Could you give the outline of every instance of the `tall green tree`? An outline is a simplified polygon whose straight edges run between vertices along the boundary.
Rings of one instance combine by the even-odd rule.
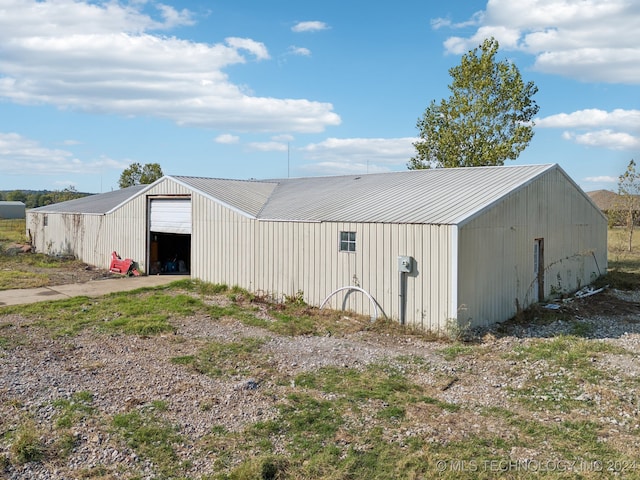
[[[124,188],[135,185],[146,184],[152,183],[163,176],[162,169],[158,163],[149,163],[142,165],[139,163],[133,163],[122,172],[119,181],[119,187]]]
[[[25,203],[27,198],[27,193],[21,190],[14,190],[9,192],[5,195],[6,200],[9,201],[19,201]]]
[[[629,163],[625,172],[619,176],[618,187],[618,200],[615,209],[615,214],[626,230],[628,243],[628,251],[631,252],[633,248],[632,242],[635,227],[640,217],[640,173],[636,171],[636,162],[632,159]]]
[[[420,139],[414,143],[416,154],[408,163],[408,169],[420,169],[436,167],[457,167],[495,165],[503,165],[506,159],[514,160],[527,147],[533,136],[533,119],[540,108],[532,98],[539,91],[533,82],[524,82],[517,67],[507,60],[496,61],[499,45],[498,41],[491,38],[485,40],[480,46],[463,55],[460,65],[450,68],[449,73],[453,80],[449,87],[452,94],[448,100],[443,99],[438,105],[433,99],[417,123]]]

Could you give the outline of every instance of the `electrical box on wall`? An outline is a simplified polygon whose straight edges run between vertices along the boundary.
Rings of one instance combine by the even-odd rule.
[[[413,269],[413,258],[410,256],[399,256],[398,259],[398,268],[399,272],[406,273],[411,273]]]

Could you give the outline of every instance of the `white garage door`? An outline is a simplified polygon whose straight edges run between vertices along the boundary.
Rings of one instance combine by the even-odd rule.
[[[150,209],[150,231],[155,232],[185,234],[191,234],[191,199],[159,199],[157,200],[151,200]]]

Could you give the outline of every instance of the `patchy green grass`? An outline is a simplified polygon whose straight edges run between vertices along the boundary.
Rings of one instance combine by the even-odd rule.
[[[363,370],[340,367],[324,367],[317,371],[298,375],[295,379],[296,385],[305,388],[310,388],[333,394],[340,394],[352,399],[360,400],[375,399],[390,403],[400,399],[406,400],[420,393],[420,389],[407,378],[397,367],[386,364],[373,364]]]
[[[8,255],[0,253],[0,290],[43,287],[51,284],[54,277],[61,270],[71,272],[70,278],[73,278],[73,272],[84,270],[85,266],[82,262],[73,259],[53,257],[38,253],[38,254],[28,253],[30,254]]]
[[[8,290],[18,288],[36,288],[45,286],[49,284],[49,276],[44,273],[25,272],[12,270],[5,263],[0,271],[0,290]]]
[[[176,446],[184,440],[177,432],[175,427],[155,413],[155,407],[151,407],[131,412],[118,414],[114,416],[112,421],[113,431],[116,435],[123,439],[127,446],[133,449],[139,457],[153,463],[155,472],[162,478],[180,478],[186,465],[181,463],[176,452]]]
[[[92,407],[93,395],[91,392],[81,391],[73,394],[69,399],[62,398],[53,401],[53,405],[58,411],[57,418],[55,423],[57,428],[70,428],[79,421],[85,418],[94,412],[94,408]]]
[[[193,315],[197,312],[205,312],[206,308],[200,300],[188,295],[166,291],[152,291],[145,289],[131,293],[127,292],[117,293],[94,299],[78,297],[52,302],[43,302],[26,305],[3,307],[2,313],[16,313],[36,319],[35,324],[48,330],[55,336],[74,335],[85,328],[93,328],[104,332],[143,335],[152,335],[176,330],[170,323],[171,318]]]
[[[220,377],[255,375],[265,373],[255,371],[255,365],[262,365],[261,370],[264,370],[267,360],[267,356],[261,352],[261,347],[265,342],[264,338],[246,337],[234,342],[209,342],[195,355],[175,357],[171,359],[172,363],[188,366],[198,373],[204,374],[215,378]]]
[[[20,424],[15,432],[13,432],[13,439],[10,450],[16,462],[20,464],[41,460],[45,454],[45,446],[41,439],[41,432],[34,422],[31,418],[25,418]]]
[[[7,322],[2,322],[0,325],[0,352],[3,350],[8,350],[14,347],[18,342],[14,335],[12,335],[8,332],[10,328],[12,328],[14,324]],[[3,333],[6,331],[8,333]]]
[[[87,424],[108,434],[114,443],[133,449],[149,471],[115,471],[108,465],[73,472],[80,478],[144,478],[258,479],[301,478],[346,479],[354,478],[391,479],[444,478],[448,479],[539,478],[638,478],[637,470],[615,470],[620,465],[633,465],[640,442],[640,430],[637,426],[640,381],[613,364],[636,360],[634,354],[605,341],[583,338],[589,327],[575,321],[572,335],[514,341],[512,350],[492,350],[491,338],[476,343],[443,342],[428,346],[430,354],[423,356],[412,347],[406,355],[368,365],[329,366],[294,375],[276,370],[266,346],[272,334],[341,336],[357,331],[385,346],[395,337],[414,334],[394,324],[349,316],[342,312],[322,312],[304,305],[297,296],[284,303],[271,302],[235,288],[185,280],[168,286],[92,299],[84,298],[0,309],[33,320],[26,328],[43,330],[57,342],[76,341],[65,337],[89,328],[99,335],[127,334],[146,335],[171,330],[175,320],[197,314],[212,322],[242,322],[263,330],[250,337],[239,337],[230,342],[185,338],[190,354],[157,359],[185,367],[189,375],[207,375],[212,383],[237,382],[238,378],[270,379],[254,390],[234,392],[231,403],[245,395],[259,397],[269,405],[253,417],[241,418],[228,430],[215,422],[225,398],[209,397],[199,400],[198,414],[211,420],[210,433],[196,439],[180,432],[172,399],[154,400],[135,410],[126,410],[123,404],[115,417],[95,411],[91,392],[81,392],[38,408],[53,408],[50,426],[29,437],[21,425],[0,437],[0,447],[11,453],[8,462],[17,465],[29,458],[61,462],[80,442],[72,433]],[[11,349],[15,338],[11,324],[0,324],[0,348]],[[197,477],[181,453],[189,448],[188,459],[211,466],[211,474]],[[486,397],[473,403],[465,401],[465,390],[478,387]],[[6,413],[22,407],[8,405],[13,400],[0,396],[0,404]],[[480,366],[484,360],[491,361],[491,373]]]
[[[632,250],[628,251],[628,234],[621,228],[617,227],[608,229],[608,270],[607,274],[596,282],[597,286],[609,285],[610,287],[625,290],[635,290],[640,289],[640,230],[636,229],[633,236],[632,243]]]
[[[27,242],[25,220],[12,220],[0,219],[0,290],[43,287],[52,284],[60,272],[65,272],[65,277],[74,278],[74,272],[83,271],[86,265],[75,259],[50,256],[40,253],[17,254],[10,246],[14,244],[23,244]]]
[[[525,346],[518,346],[506,357],[516,362],[516,369],[525,372],[526,380],[520,387],[508,389],[515,398],[532,410],[547,410],[567,412],[588,406],[590,397],[588,393],[592,386],[599,385],[608,375],[597,363],[603,354],[627,355],[631,353],[623,349],[602,341],[590,340],[574,336],[563,336],[547,339],[539,339]],[[541,362],[544,368],[533,370],[539,373],[527,373],[530,365]]]
[[[327,367],[295,376],[295,391],[276,404],[277,416],[271,419],[254,423],[241,432],[229,432],[222,429],[215,430],[203,441],[202,448],[220,468],[231,468],[230,473],[219,478],[260,478],[266,472],[273,478],[421,478],[429,472],[434,473],[429,458],[430,454],[422,437],[408,436],[404,441],[391,440],[389,433],[410,429],[414,421],[408,417],[408,411],[430,411],[434,416],[443,411],[457,411],[459,407],[426,396],[423,388],[409,379],[403,366],[380,363],[361,369],[338,367]],[[232,467],[237,463],[239,444],[255,453],[248,457],[244,456],[238,466]],[[411,370],[419,368],[419,362],[410,362]],[[371,422],[371,415],[377,420]]]
[[[477,350],[474,346],[458,342],[447,346],[439,350],[439,352],[446,360],[450,361],[454,360],[459,357],[473,354]]]
[[[519,362],[525,360],[532,362],[543,359],[553,366],[567,369],[571,368],[584,372],[590,372],[597,370],[593,365],[594,359],[604,353],[624,354],[629,352],[604,341],[590,340],[574,336],[562,335],[549,339],[541,339],[533,341],[529,345],[517,346],[509,356]]]
[[[0,253],[3,250],[2,245],[8,243],[20,243],[26,241],[26,223],[25,219],[0,219]]]

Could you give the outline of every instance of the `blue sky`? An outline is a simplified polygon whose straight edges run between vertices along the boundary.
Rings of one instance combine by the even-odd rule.
[[[456,0],[445,2],[400,0],[381,6],[360,0],[309,2],[283,0],[163,1],[0,0],[0,189],[75,189],[96,193],[116,189],[121,171],[131,163],[159,163],[165,174],[245,179],[365,173],[405,170],[418,133],[416,122],[431,101],[449,97],[449,68],[458,64],[462,55],[493,35],[500,43],[500,56],[516,63],[525,81],[534,81],[540,92],[534,97],[540,107],[533,140],[518,160],[506,164],[559,163],[584,190],[617,189],[617,180],[631,159],[640,160],[640,4],[635,0]]]

